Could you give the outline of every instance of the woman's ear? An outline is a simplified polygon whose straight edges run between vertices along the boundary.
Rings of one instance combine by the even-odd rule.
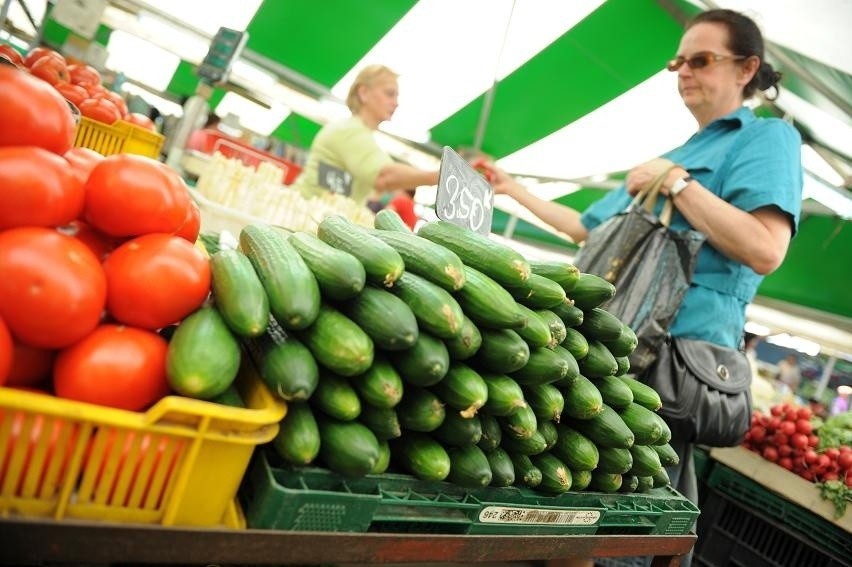
[[[738,80],[739,83],[744,86],[748,84],[757,73],[760,66],[760,59],[756,56],[749,56],[741,65]]]

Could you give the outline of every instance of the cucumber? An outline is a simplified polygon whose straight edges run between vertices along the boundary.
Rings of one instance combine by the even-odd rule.
[[[660,437],[654,445],[664,445],[671,442],[672,434],[671,430],[665,420],[659,414],[655,413],[653,415],[657,418],[662,432]]]
[[[658,453],[650,446],[635,444],[629,450],[633,459],[633,464],[630,472],[638,476],[653,476],[663,467]]]
[[[575,328],[567,326],[564,340],[561,344],[561,346],[569,351],[576,360],[580,360],[586,357],[589,351],[589,344],[587,338],[579,331]]]
[[[419,335],[419,329],[416,318],[410,307],[401,299],[395,295],[383,289],[367,286],[355,297],[349,301],[341,302],[341,311],[358,325],[373,341],[376,346],[388,351],[403,350],[413,347]]]
[[[374,227],[381,230],[408,233],[412,232],[408,225],[403,220],[395,210],[391,209],[381,209],[376,215],[374,219]]]
[[[615,295],[616,291],[615,287],[609,282],[602,278],[593,274],[581,272],[576,283],[568,295],[573,302],[575,306],[584,311],[588,311],[605,303]]]
[[[288,241],[295,248],[315,277],[321,291],[322,296],[334,300],[344,300],[356,296],[364,287],[366,280],[366,272],[360,261],[353,255],[345,251],[335,248],[324,242],[314,235],[306,232],[295,232],[289,236]]]
[[[492,451],[500,446],[502,439],[502,430],[496,417],[485,413],[479,415],[480,422],[482,433],[478,446],[485,451]]]
[[[536,433],[537,429],[537,420],[535,415],[530,406],[526,405],[507,416],[499,416],[498,420],[505,434],[504,439],[505,444],[507,436],[517,439],[528,439]]]
[[[566,389],[562,389],[564,401],[563,417],[567,416],[573,419],[580,420],[584,420],[589,419],[601,413],[604,406],[602,397],[600,392],[593,382],[584,376],[579,375],[571,387]]]
[[[431,386],[442,380],[447,373],[450,365],[449,354],[446,347],[442,341],[422,331],[413,347],[408,350],[390,353],[391,361],[405,382],[417,386]]]
[[[484,373],[479,374],[485,381],[488,388],[488,399],[483,407],[483,411],[494,416],[507,416],[512,414],[527,406],[520,385],[508,376],[500,374]]]
[[[320,436],[317,422],[309,405],[303,402],[294,402],[287,405],[287,412],[280,424],[279,430],[272,442],[273,449],[287,462],[298,466],[311,464],[319,454],[320,448]]]
[[[385,440],[379,440],[379,459],[374,467],[370,472],[371,475],[380,474],[385,473],[390,464],[391,454],[389,443]]]
[[[359,396],[364,402],[380,408],[393,408],[399,403],[403,394],[403,384],[402,379],[390,363],[381,355],[376,355],[370,368],[363,374],[353,377],[351,381]]]
[[[545,450],[550,451],[558,440],[558,432],[556,428],[556,424],[552,421],[548,420],[539,420],[537,428],[537,433],[541,435],[544,439],[546,444]]]
[[[644,477],[638,477],[638,485],[635,491],[640,493],[647,492],[653,488],[654,488],[654,478],[650,476]]]
[[[585,358],[578,360],[580,372],[584,375],[591,378],[596,378],[615,375],[618,369],[617,362],[608,349],[599,340],[589,340],[589,352]]]
[[[590,471],[597,468],[599,460],[599,449],[590,439],[573,428],[561,424],[557,427],[558,439],[550,451],[561,460],[567,464],[572,471]]]
[[[485,274],[465,264],[464,270],[466,282],[463,288],[456,292],[456,297],[464,312],[480,329],[485,327],[494,329],[509,328],[518,328],[526,325],[526,317],[517,307],[517,303],[511,295],[497,282]]]
[[[663,432],[661,423],[662,419],[656,414],[650,410],[636,403],[632,403],[618,412],[621,418],[634,434],[635,443],[641,445],[651,445],[657,443],[662,436]]]
[[[617,370],[614,376],[621,376],[626,374],[630,371],[630,366],[629,357],[625,356],[615,357],[617,365]]]
[[[652,487],[657,488],[667,486],[669,486],[671,483],[668,473],[665,468],[661,468],[656,474],[652,475]]]
[[[444,447],[428,435],[423,433],[406,432],[404,436],[391,442],[391,449],[392,457],[403,470],[422,480],[435,481],[444,480],[448,476],[451,466],[450,458]]]
[[[474,357],[474,363],[479,367],[494,372],[513,372],[522,368],[527,364],[530,356],[530,349],[526,342],[514,331],[510,329],[498,329],[496,330],[482,330],[482,345]]]
[[[237,341],[230,331],[223,318],[214,307],[202,307],[183,319],[168,344],[165,367],[168,384],[175,392],[188,397],[203,399],[211,399],[225,392],[237,376],[240,364],[240,349]]]
[[[346,379],[325,370],[321,372],[317,387],[310,399],[311,406],[326,415],[340,421],[350,421],[356,419],[361,411],[361,402],[351,383]]]
[[[459,335],[462,330],[464,315],[459,304],[449,292],[426,279],[409,272],[405,272],[398,279],[392,289],[393,293],[404,301],[415,315],[419,328],[428,332],[439,338],[450,339]]]
[[[678,465],[680,460],[679,456],[668,442],[661,445],[651,445],[652,449],[656,451],[662,466],[669,467]]]
[[[579,471],[571,469],[572,477],[572,484],[571,491],[582,491],[587,489],[591,481],[592,476],[592,472],[587,470]]]
[[[553,340],[550,327],[538,313],[529,308],[524,305],[519,303],[516,308],[526,316],[527,323],[523,326],[514,330],[533,348],[548,347],[552,347],[556,344]]]
[[[564,407],[564,398],[562,392],[556,387],[550,384],[535,385],[523,387],[524,398],[535,414],[541,420],[551,420],[559,423]]]
[[[534,309],[546,309],[562,303],[566,301],[566,294],[564,289],[557,283],[545,277],[532,273],[529,278],[520,285],[504,285],[508,292],[520,303]]]
[[[481,345],[482,340],[480,331],[469,318],[465,316],[462,325],[462,331],[455,337],[444,341],[450,357],[454,360],[460,361],[469,359],[477,352]]]
[[[631,449],[604,447],[599,448],[599,459],[598,466],[595,470],[606,473],[617,474],[624,474],[631,470],[634,464]]]
[[[568,359],[555,351],[541,346],[530,351],[527,363],[521,368],[509,374],[520,384],[526,386],[549,384],[565,378],[572,369]]]
[[[492,472],[487,458],[484,452],[475,445],[449,447],[446,449],[451,463],[450,470],[447,480],[457,485],[469,488],[477,488],[487,486],[492,482]]]
[[[633,394],[634,402],[652,411],[658,411],[662,406],[662,402],[658,393],[651,387],[631,377],[625,376],[618,376],[631,390]]]
[[[622,332],[623,324],[620,319],[600,307],[597,307],[584,312],[584,318],[579,330],[588,338],[595,339],[599,341],[613,341],[618,339]]]
[[[602,410],[598,415],[586,420],[571,419],[570,426],[592,440],[599,448],[608,447],[629,449],[634,443],[635,435],[616,411],[604,404]]]
[[[414,273],[450,292],[456,291],[462,288],[465,283],[464,265],[457,255],[449,249],[413,234],[391,231],[375,230],[372,234],[396,250],[403,259],[405,266],[405,272]]]
[[[560,494],[570,490],[572,483],[572,478],[570,469],[556,457],[550,453],[542,453],[531,457],[532,462],[542,473],[542,480],[537,488],[542,491],[554,494]]]
[[[550,309],[552,311],[561,318],[564,324],[568,328],[576,327],[582,324],[584,317],[584,312],[576,306],[568,302],[566,302],[555,306]]]
[[[634,474],[622,474],[622,484],[620,488],[619,487],[619,492],[624,493],[635,493],[639,486],[639,477]]]
[[[321,221],[317,230],[317,236],[323,241],[335,248],[349,253],[357,258],[364,267],[367,280],[386,287],[391,287],[404,271],[404,262],[399,253],[390,246],[340,215],[331,215]]]
[[[614,376],[596,379],[594,382],[600,392],[602,398],[604,403],[617,410],[623,409],[629,406],[633,401],[633,392],[625,383]]]
[[[482,427],[479,418],[475,416],[469,418],[465,418],[454,412],[446,413],[445,419],[439,427],[432,432],[433,437],[446,446],[455,446],[476,445],[481,440],[482,434]]]
[[[509,453],[512,462],[514,467],[516,479],[523,485],[533,488],[538,487],[542,481],[542,471],[534,465],[529,456],[521,454],[517,454]]]
[[[564,377],[555,384],[562,387],[570,387],[580,375],[579,365],[576,358],[566,349],[562,345],[557,345],[553,350],[563,358],[567,367],[567,371]]]
[[[267,294],[271,313],[285,328],[297,330],[306,328],[312,324],[318,315],[320,304],[320,293],[317,280],[295,248],[291,246],[283,234],[266,225],[248,225],[240,232],[240,246],[251,262]]]
[[[211,402],[232,407],[246,408],[245,402],[243,400],[233,382],[224,392],[210,399]]]
[[[405,430],[420,432],[428,432],[433,431],[441,425],[446,416],[444,404],[436,395],[426,389],[410,385],[406,390],[400,403],[397,407],[397,414],[401,425]]]
[[[530,263],[532,273],[545,277],[559,284],[566,292],[572,290],[579,278],[580,272],[576,266],[567,262],[557,261],[538,261],[532,260]]]
[[[456,253],[466,265],[486,274],[502,284],[517,285],[522,283],[530,277],[530,266],[523,256],[509,247],[496,242],[487,237],[446,221],[439,220],[424,225],[419,229],[418,234],[423,237],[447,248]]]
[[[269,301],[262,284],[249,259],[238,250],[220,250],[210,257],[211,285],[218,311],[232,332],[242,337],[255,337],[265,332],[269,319]]]
[[[447,375],[430,389],[451,408],[458,410],[461,417],[468,418],[475,416],[478,410],[488,401],[488,387],[485,381],[476,371],[461,363],[451,363]]]
[[[627,357],[633,352],[638,345],[638,340],[632,329],[627,325],[622,323],[620,334],[615,340],[601,340],[615,357]]]
[[[537,431],[528,438],[518,438],[507,435],[502,438],[501,446],[511,454],[530,455],[539,454],[547,450],[547,441],[541,433]]]
[[[287,401],[306,401],[315,391],[319,378],[319,369],[314,357],[308,348],[294,336],[289,336],[273,317],[264,334],[255,339],[247,339],[242,342],[258,370],[261,379],[274,394]]]
[[[363,403],[361,408],[361,412],[358,418],[359,421],[369,428],[380,441],[400,437],[402,433],[401,426],[396,411],[391,408],[382,408],[373,406],[367,403]]]
[[[340,376],[353,376],[364,373],[373,363],[374,349],[372,340],[357,324],[337,310],[327,304],[323,304],[313,324],[299,333],[299,337],[309,349],[318,362]]]
[[[507,487],[515,484],[515,470],[509,455],[504,449],[498,447],[490,451],[485,453],[489,465],[492,473],[492,477],[491,486],[502,487]]]
[[[366,475],[375,469],[380,457],[380,449],[378,440],[369,428],[357,421],[340,422],[329,418],[323,418],[318,420],[320,436],[320,456],[327,467],[338,474],[355,477]]]
[[[588,487],[590,490],[607,493],[613,493],[618,492],[623,482],[622,474],[607,473],[597,470],[591,472],[591,479]]]
[[[550,310],[536,310],[536,312],[548,326],[551,334],[551,339],[548,346],[552,348],[562,343],[566,338],[566,326],[560,317]]]

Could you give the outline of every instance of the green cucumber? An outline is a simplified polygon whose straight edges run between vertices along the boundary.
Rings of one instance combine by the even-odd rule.
[[[375,475],[385,473],[390,464],[391,454],[389,443],[385,440],[379,440],[379,458],[376,464],[369,474]]]
[[[326,415],[341,421],[350,421],[356,419],[361,411],[361,403],[356,391],[347,379],[325,370],[321,372],[317,387],[310,399],[311,406]]]
[[[634,464],[631,449],[606,447],[599,447],[599,460],[597,470],[604,473],[623,474],[631,470]]]
[[[635,492],[643,493],[648,491],[654,488],[654,478],[651,476],[639,476],[638,479],[638,485]]]
[[[465,283],[464,265],[457,255],[449,249],[413,234],[391,231],[375,230],[372,234],[396,250],[403,259],[406,272],[417,274],[444,289],[451,292],[461,289]]]
[[[556,385],[562,387],[570,387],[580,375],[579,365],[576,358],[565,348],[561,345],[557,345],[553,350],[562,357],[567,365],[567,371],[564,377],[557,382]]]
[[[629,450],[633,459],[633,463],[631,471],[634,475],[641,476],[652,476],[658,472],[662,467],[662,463],[658,454],[653,447],[644,445],[634,444]]]
[[[407,350],[390,353],[390,359],[404,381],[417,386],[431,386],[442,380],[447,373],[450,365],[449,354],[445,345],[441,340],[422,331],[413,347]]]
[[[634,443],[635,437],[633,432],[615,410],[604,404],[601,412],[590,419],[582,420],[571,419],[570,425],[595,443],[599,448],[606,447],[622,448],[629,449]]]
[[[586,357],[578,361],[580,372],[584,375],[591,378],[595,378],[615,375],[618,369],[617,362],[610,352],[599,340],[588,340],[589,344],[589,351]]]
[[[567,262],[557,261],[538,261],[532,260],[530,263],[532,273],[545,277],[559,284],[566,292],[572,290],[579,278],[580,272],[576,266]]]
[[[390,363],[381,355],[376,355],[372,365],[365,373],[351,378],[351,382],[363,401],[377,407],[384,408],[393,408],[399,403],[403,394],[403,384],[402,379]]]
[[[456,362],[451,364],[446,376],[439,382],[430,388],[450,407],[459,411],[460,416],[466,418],[472,418],[487,401],[488,397],[488,387],[485,381],[476,371],[461,363]]]
[[[573,355],[576,360],[580,360],[586,357],[589,351],[589,344],[587,338],[579,331],[575,328],[567,326],[565,339],[560,345],[565,348]]]
[[[280,424],[279,430],[272,442],[273,449],[286,461],[297,466],[310,465],[320,452],[320,436],[317,422],[309,405],[303,402],[294,402],[287,405],[287,412]]]
[[[671,430],[665,420],[659,414],[655,413],[654,414],[657,418],[662,432],[660,437],[654,445],[664,445],[671,442],[672,434]]]
[[[517,307],[517,303],[511,295],[496,281],[485,274],[465,264],[465,274],[466,282],[463,288],[456,292],[456,297],[464,312],[480,329],[485,327],[494,329],[509,328],[518,328],[526,325],[526,317]]]
[[[210,399],[211,402],[226,406],[242,408],[246,408],[246,405],[234,384],[232,383],[224,392]]]
[[[439,220],[424,225],[419,229],[418,234],[423,237],[447,248],[456,253],[466,265],[486,274],[495,280],[503,284],[517,285],[522,283],[530,277],[530,266],[523,256],[509,247],[496,242],[487,237],[446,221]]]
[[[249,259],[239,251],[227,249],[219,251],[210,257],[211,285],[218,311],[232,332],[242,337],[255,337],[265,332],[269,319],[269,301],[262,284]]]
[[[342,475],[356,477],[366,475],[375,469],[380,457],[379,441],[369,428],[357,421],[340,422],[329,418],[318,419],[320,438],[320,456],[327,467],[333,471]]]
[[[579,471],[577,470],[571,469],[572,477],[572,484],[571,491],[582,491],[587,489],[591,481],[592,475],[592,471],[584,470]]]
[[[431,432],[438,428],[446,418],[445,404],[434,394],[426,389],[414,386],[410,386],[405,389],[403,397],[396,409],[401,426],[408,431]]]
[[[401,426],[395,409],[375,407],[365,402],[361,407],[361,411],[358,420],[370,429],[379,440],[387,440],[400,437],[402,433]]]
[[[546,347],[530,349],[527,363],[521,368],[510,373],[510,376],[520,384],[526,386],[530,386],[553,383],[565,378],[572,369],[568,358]]]
[[[477,352],[481,345],[482,340],[480,331],[469,318],[465,316],[462,325],[462,331],[455,337],[444,341],[450,357],[454,360],[466,360],[472,357]]]
[[[516,479],[522,484],[528,487],[533,488],[538,487],[542,481],[542,471],[537,467],[533,463],[528,455],[508,453],[512,462],[514,467]]]
[[[511,454],[530,455],[539,454],[547,450],[547,441],[541,433],[537,431],[528,438],[519,438],[508,435],[504,436],[501,442],[501,446]]]
[[[435,481],[444,480],[448,476],[451,466],[450,458],[445,448],[426,433],[406,432],[404,436],[391,442],[391,449],[392,457],[403,470],[422,480]]]
[[[323,241],[335,248],[349,253],[357,258],[365,269],[367,280],[386,287],[391,287],[404,271],[404,262],[399,253],[386,243],[372,235],[365,229],[356,225],[342,216],[338,215],[331,215],[321,221],[317,230],[317,236]]]
[[[671,482],[667,470],[662,466],[659,471],[655,474],[651,476],[653,484],[653,488],[658,488],[671,485]]]
[[[507,487],[515,484],[515,470],[509,455],[504,449],[497,447],[485,454],[492,473],[492,477],[491,486],[502,487]]]
[[[550,327],[537,312],[519,303],[516,308],[527,317],[527,323],[521,327],[514,330],[533,348],[548,347],[552,347],[556,344],[553,340]]]
[[[617,370],[614,376],[621,376],[626,374],[630,371],[630,366],[629,357],[625,356],[615,357],[617,365]]]
[[[240,232],[240,246],[251,262],[267,294],[271,313],[284,328],[298,330],[306,328],[314,322],[320,309],[320,290],[316,279],[303,259],[282,233],[267,225],[248,225]]]
[[[662,402],[658,393],[651,387],[640,381],[628,376],[618,376],[631,390],[633,394],[634,402],[652,411],[658,411],[662,406]]]
[[[519,285],[504,285],[508,292],[520,303],[534,309],[546,309],[562,303],[566,301],[566,294],[564,289],[557,283],[545,277],[533,273],[526,281]]]
[[[487,486],[492,482],[492,472],[487,458],[484,452],[474,444],[465,446],[453,446],[446,449],[451,462],[450,471],[447,480],[457,485],[469,488],[477,488]]]
[[[642,445],[651,445],[657,443],[663,435],[662,425],[660,424],[662,420],[657,414],[636,403],[632,403],[618,412],[621,418],[634,434],[635,443]]]
[[[257,338],[243,340],[245,348],[257,368],[262,380],[274,394],[287,401],[306,401],[316,389],[319,378],[319,371],[315,358],[307,347],[294,336],[289,336],[273,317],[264,334]]]
[[[506,375],[489,373],[481,373],[480,375],[485,381],[488,388],[488,399],[483,407],[483,411],[494,416],[507,416],[512,414],[527,406],[524,398],[522,389],[518,383]]]
[[[661,445],[651,445],[652,449],[656,451],[662,466],[669,467],[678,465],[680,460],[679,456],[668,442]]]
[[[619,487],[619,492],[624,493],[632,493],[636,492],[639,486],[639,477],[634,474],[622,474],[622,484],[620,488]]]
[[[546,449],[547,451],[551,450],[558,440],[558,431],[554,422],[549,420],[539,420],[537,429],[537,433],[543,437],[546,443]]]
[[[568,302],[566,302],[550,308],[550,310],[560,317],[567,328],[577,327],[582,324],[584,317],[584,312],[576,306]]]
[[[530,350],[528,344],[514,331],[510,329],[502,329],[492,330],[481,330],[482,338],[482,344],[473,360],[478,367],[494,372],[513,372],[522,368],[527,364],[530,356]]]
[[[559,423],[564,407],[564,398],[562,392],[555,386],[551,384],[539,384],[541,385],[524,386],[523,389],[525,400],[540,420],[551,420]]]
[[[607,473],[597,470],[591,472],[591,480],[588,487],[590,490],[607,493],[615,493],[619,491],[623,482],[623,478],[621,474]]]
[[[446,414],[445,418],[439,427],[432,432],[433,437],[446,446],[454,446],[475,445],[481,440],[482,434],[482,428],[480,419],[476,416],[465,418],[455,412],[451,412]]]
[[[419,329],[415,315],[405,301],[393,294],[383,289],[367,286],[354,298],[341,304],[341,311],[358,325],[373,341],[377,347],[390,351],[407,349],[413,346],[419,335]]]
[[[406,233],[411,233],[412,231],[398,213],[392,209],[381,209],[376,215],[374,219],[374,226],[376,229]]]
[[[459,335],[462,329],[464,314],[460,305],[449,292],[426,279],[409,272],[405,272],[398,279],[392,289],[393,293],[403,300],[415,315],[419,328],[428,332],[439,338],[450,339]]]
[[[616,341],[620,336],[624,326],[620,319],[600,307],[584,311],[584,320],[578,329],[588,338],[595,339],[601,341]]]
[[[542,480],[537,488],[542,491],[554,494],[560,494],[570,490],[572,483],[572,478],[570,469],[554,455],[550,453],[542,453],[531,457],[532,462],[542,473]]]
[[[334,300],[344,300],[355,296],[363,290],[366,280],[366,272],[360,261],[354,256],[346,251],[340,250],[324,242],[314,235],[306,232],[295,232],[289,236],[288,241],[296,250],[303,259],[317,280],[322,296]]]
[[[485,451],[493,451],[501,445],[502,437],[502,430],[495,416],[483,413],[478,415],[480,422],[482,433],[478,446]]]
[[[301,339],[319,363],[341,376],[354,376],[364,372],[373,364],[374,348],[372,340],[358,325],[339,311],[328,305],[323,304],[313,324],[299,333]]]
[[[166,374],[169,385],[174,391],[184,396],[202,399],[211,399],[225,392],[237,376],[240,365],[240,350],[238,342],[215,307],[202,307],[183,319],[168,344],[166,360]]]
[[[536,433],[537,429],[537,419],[532,409],[527,404],[508,416],[499,416],[498,421],[507,437],[511,437],[517,439],[528,439]]]
[[[600,392],[593,382],[584,376],[579,375],[571,387],[566,389],[562,389],[564,400],[563,416],[571,417],[572,419],[583,420],[589,419],[601,413],[604,406],[602,397]]]
[[[617,410],[623,409],[629,406],[633,401],[633,392],[625,383],[614,376],[610,376],[597,379],[594,382],[600,392],[604,403]]]
[[[560,317],[550,310],[536,310],[536,312],[548,326],[551,334],[551,339],[548,346],[551,348],[555,348],[555,346],[561,344],[566,338],[566,326]]]
[[[576,283],[569,294],[570,299],[573,300],[575,306],[586,312],[605,303],[615,295],[616,291],[615,287],[609,282],[602,278],[593,274],[581,272]]]
[[[601,340],[615,357],[627,357],[633,352],[638,345],[638,339],[632,329],[627,325],[622,323],[620,334],[615,340]]]
[[[567,464],[572,471],[590,471],[597,468],[599,459],[599,450],[595,443],[575,429],[560,423],[557,427],[558,439],[550,451],[561,460]]]

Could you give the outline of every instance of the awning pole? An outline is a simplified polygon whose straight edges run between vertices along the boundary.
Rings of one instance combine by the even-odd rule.
[[[814,398],[821,399],[830,380],[831,375],[834,369],[837,358],[834,356],[830,356],[827,362],[823,368],[823,371],[814,393]]]

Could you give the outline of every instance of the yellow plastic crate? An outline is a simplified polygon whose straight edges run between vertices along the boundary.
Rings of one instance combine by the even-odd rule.
[[[236,494],[255,447],[274,439],[287,408],[284,402],[271,394],[250,364],[244,364],[236,383],[247,408],[237,408],[176,396],[166,396],[145,412],[131,412],[0,387],[0,516],[16,515],[60,519],[69,518],[115,522],[173,525],[245,527],[245,521],[236,503]]]
[[[127,153],[141,155],[155,159],[159,157],[165,138],[160,134],[121,120],[116,121],[112,126],[81,115],[76,132],[74,146],[88,148],[107,156],[119,153]]]

